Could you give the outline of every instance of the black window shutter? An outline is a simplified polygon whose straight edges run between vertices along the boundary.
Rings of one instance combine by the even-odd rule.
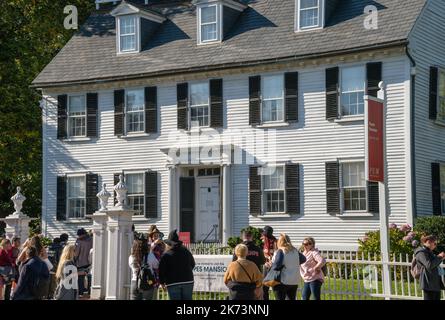
[[[114,115],[115,135],[118,136],[124,135],[124,131],[125,111],[125,90],[118,90],[114,91],[114,104],[115,108],[114,111]]]
[[[368,208],[368,212],[373,213],[379,213],[379,187],[378,182],[367,181],[367,194]]]
[[[249,78],[249,125],[257,125],[261,124],[261,76],[253,76]]]
[[[158,114],[157,109],[158,111],[157,102],[157,86],[147,87],[145,89],[145,133],[158,133]]]
[[[299,79],[298,76],[298,72],[292,72],[288,73],[285,73],[285,102],[286,122],[298,122],[298,83]]]
[[[145,218],[157,218],[158,214],[158,200],[157,202],[158,194],[158,173],[154,171],[149,171],[145,173]]]
[[[87,215],[92,214],[98,210],[98,199],[96,195],[97,195],[98,191],[98,175],[96,174],[88,173],[86,176],[86,213]]]
[[[337,119],[339,114],[339,68],[337,67],[326,69],[326,119],[328,120]]]
[[[213,128],[222,128],[223,126],[223,79],[211,79],[210,82],[210,126]]]
[[[339,166],[339,162],[328,162],[325,167],[326,173],[326,197],[327,213],[332,214],[340,214],[340,195]]]
[[[376,97],[378,96],[378,91],[380,90],[379,85],[379,84],[382,80],[382,62],[376,62],[372,63],[368,63],[366,67],[367,67],[367,94],[371,96]]]
[[[177,84],[177,128],[179,129],[188,130],[188,83],[180,83],[182,84]]]
[[[286,196],[287,214],[293,215],[300,214],[300,168],[299,164],[286,164],[285,170],[286,180]]]
[[[63,139],[67,138],[67,102],[68,98],[67,95],[59,95],[58,98],[58,119],[57,138],[59,139]]]
[[[432,121],[437,119],[438,89],[438,68],[436,67],[430,67],[430,83],[429,104],[429,117]]]
[[[257,216],[261,214],[262,189],[261,184],[261,177],[258,172],[258,167],[254,166],[250,166],[249,171],[249,192],[250,214],[253,216]]]
[[[66,200],[67,180],[66,176],[58,176],[57,179],[57,207],[56,218],[58,221],[62,221],[66,220],[67,216],[66,207]]]
[[[113,187],[119,182],[119,178],[122,173],[115,173],[114,176],[114,183]],[[117,195],[115,191],[113,192],[114,196],[114,205],[116,205],[118,201],[117,200]]]
[[[441,192],[440,171],[440,164],[438,163],[432,163],[431,166],[432,189],[433,213],[435,215],[442,215],[441,200]]]
[[[98,94],[96,93],[88,93],[87,96],[87,137],[89,137],[93,138],[97,137],[97,131],[98,109]]]

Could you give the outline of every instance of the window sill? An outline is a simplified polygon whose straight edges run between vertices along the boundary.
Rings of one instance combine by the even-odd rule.
[[[299,215],[292,215],[284,213],[280,213],[274,214],[271,213],[267,214],[259,215],[258,218],[263,219],[277,219],[290,218]]]
[[[445,121],[441,120],[435,120],[434,123],[439,126],[445,127]]]
[[[256,128],[261,128],[259,129],[268,128],[285,127],[289,127],[290,125],[290,123],[286,122],[273,122],[269,123],[264,123],[256,126]]]
[[[147,133],[128,133],[130,134],[120,136],[119,138],[124,139],[130,139],[135,138],[148,137],[151,135]]]
[[[151,219],[146,218],[144,215],[136,215],[138,216],[133,216],[132,219],[132,221],[137,222],[145,222]]]
[[[375,214],[365,211],[351,211],[349,212],[344,212],[340,214],[336,215],[339,217],[349,218],[349,217],[353,218],[368,217],[374,217],[375,215]]]
[[[218,130],[216,129],[218,128],[206,127],[196,127],[185,131],[185,132],[189,134],[204,133],[213,133]]]
[[[359,115],[361,116],[347,116],[339,118],[334,120],[335,123],[342,123],[359,122],[364,122],[364,115]]]
[[[68,142],[66,143],[74,142],[72,143],[79,142],[88,142],[93,140],[93,138],[89,137],[72,137],[70,138],[62,139],[63,142]]]
[[[67,224],[83,224],[90,223],[93,221],[89,219],[68,219],[64,222]]]

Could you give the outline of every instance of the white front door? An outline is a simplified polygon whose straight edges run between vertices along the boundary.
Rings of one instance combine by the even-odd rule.
[[[218,177],[203,177],[197,179],[197,201],[196,231],[195,241],[203,241],[205,240],[209,242],[220,241],[219,235],[220,221],[220,186]]]

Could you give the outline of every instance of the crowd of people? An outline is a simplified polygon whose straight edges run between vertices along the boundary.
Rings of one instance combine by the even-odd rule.
[[[304,239],[301,250],[294,247],[288,235],[282,233],[278,239],[274,237],[272,227],[266,226],[262,233],[263,248],[254,244],[252,232],[248,231],[243,232],[243,243],[236,246],[233,261],[228,267],[224,279],[225,283],[229,289],[231,300],[269,300],[269,292],[271,287],[277,300],[296,300],[298,286],[303,278],[304,281],[303,300],[309,300],[312,295],[315,300],[321,300],[321,289],[324,279],[323,268],[327,263],[315,246],[315,241],[312,237]]]
[[[0,240],[0,300],[36,300],[45,299],[68,300],[88,299],[91,287],[91,270],[93,247],[92,235],[82,228],[78,230],[75,243],[69,243],[68,234],[62,234],[48,246],[42,245],[42,236],[33,236],[22,243],[18,237]],[[235,247],[232,261],[228,266],[224,276],[224,282],[229,290],[229,300],[269,300],[271,287],[276,300],[296,300],[298,286],[303,279],[302,300],[320,300],[322,287],[326,273],[326,260],[315,246],[315,240],[310,237],[304,239],[300,248],[296,248],[287,234],[281,234],[276,238],[271,227],[267,226],[261,232],[261,247],[255,244],[252,232],[248,229],[242,234],[243,242]],[[195,261],[191,253],[180,240],[176,230],[172,231],[165,240],[157,227],[151,225],[146,236],[135,237],[128,260],[131,273],[130,300],[157,300],[159,287],[167,291],[171,300],[192,300],[194,284],[193,270],[195,266]],[[425,300],[440,300],[441,290],[445,290],[441,265],[445,258],[445,253],[435,254],[437,239],[433,236],[423,236],[421,247],[415,251],[411,272],[419,281]]]
[[[43,244],[43,237],[39,235],[32,236],[23,243],[17,236],[10,240],[6,239],[1,240],[0,249],[0,300],[33,300],[50,299],[67,300],[83,298],[88,296],[90,288],[90,273],[92,246],[92,236],[84,229],[79,229],[77,233],[78,237],[73,245],[68,243],[69,237],[66,233],[53,240],[51,244],[47,246]]]

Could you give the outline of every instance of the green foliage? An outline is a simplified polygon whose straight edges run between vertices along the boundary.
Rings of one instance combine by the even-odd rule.
[[[390,244],[390,255],[397,257],[400,255],[405,256],[406,254],[411,255],[413,254],[415,248],[419,247],[421,234],[412,230],[411,226],[405,224],[399,227],[392,223],[389,230]],[[380,230],[367,232],[363,239],[359,239],[359,254],[363,254],[367,258],[369,254],[373,258],[375,254],[380,259]]]
[[[239,244],[243,242],[242,241],[241,237],[230,237],[228,240],[228,246],[233,249]]]
[[[256,228],[251,226],[244,228],[241,230],[241,234],[246,231],[250,231],[252,234],[253,238],[253,242],[258,246],[262,246],[261,233],[261,229]],[[238,244],[242,243],[242,241],[241,237],[232,237],[228,239],[228,244],[232,249],[235,248]]]
[[[437,251],[441,252],[445,251],[445,216],[428,216],[426,217],[421,217],[417,219],[415,225],[414,230],[420,234],[427,235],[435,235],[438,239],[438,246]]]
[[[0,218],[12,213],[12,203],[9,198],[15,193],[16,186],[20,185],[27,199],[24,205],[24,213],[34,217],[40,216],[42,187],[41,176],[42,163],[41,124],[41,111],[39,107],[40,96],[38,92],[29,87],[32,81],[38,74],[51,60],[72,36],[75,30],[66,30],[63,25],[66,16],[63,12],[65,5],[75,5],[78,9],[80,25],[95,6],[93,0],[0,0],[0,132]]]

